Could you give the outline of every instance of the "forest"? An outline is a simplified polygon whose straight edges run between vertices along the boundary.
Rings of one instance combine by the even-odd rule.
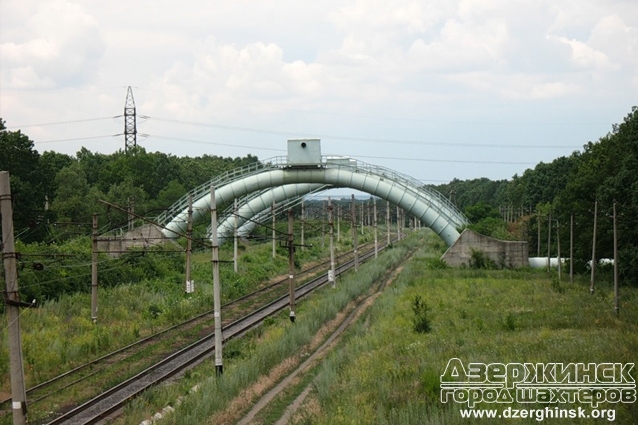
[[[530,256],[547,255],[548,222],[552,224],[554,236],[557,230],[563,243],[563,258],[568,254],[571,223],[573,219],[575,269],[584,273],[587,261],[591,259],[595,207],[597,211],[597,258],[613,258],[613,226],[612,213],[615,202],[617,212],[618,264],[622,285],[638,285],[638,173],[638,108],[634,107],[621,123],[614,124],[610,132],[596,141],[586,142],[582,149],[548,163],[541,163],[508,180],[493,181],[483,178],[463,181],[458,179],[434,187],[464,211],[477,231],[501,239],[528,240]],[[156,216],[191,189],[226,171],[259,161],[256,156],[229,158],[206,155],[199,157],[179,157],[159,152],[150,153],[141,147],[106,155],[83,148],[74,156],[48,151],[39,154],[30,138],[20,131],[8,131],[0,117],[0,170],[10,171],[14,211],[15,233],[22,250],[62,256],[71,253],[90,257],[90,251],[76,247],[91,244],[74,242],[74,238],[90,236],[91,215],[95,212],[100,213],[100,226],[110,228],[121,227],[126,220],[126,213],[107,209],[99,200],[125,206],[133,200],[136,214],[149,217]],[[25,297],[35,296],[54,297],[57,290],[71,291],[78,288],[71,284],[65,287],[25,294]],[[551,256],[557,256],[557,237],[552,237]],[[131,267],[130,274],[140,273]],[[544,236],[538,239],[541,230]]]

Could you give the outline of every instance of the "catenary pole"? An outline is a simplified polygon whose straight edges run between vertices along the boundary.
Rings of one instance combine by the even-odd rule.
[[[91,298],[91,316],[93,324],[97,323],[98,301],[98,217],[97,213],[93,213],[92,220],[92,263]]]
[[[387,243],[388,247],[391,243],[391,227],[390,229],[391,224],[390,219],[390,202],[386,200],[386,223]]]
[[[328,197],[328,219],[329,223],[330,255],[330,271],[328,277],[329,282],[331,283],[332,287],[336,287],[335,264],[334,239],[334,229],[333,212],[333,208],[330,197]]]
[[[276,223],[275,202],[273,199],[272,204],[271,210],[272,220],[272,258],[275,259],[276,255],[276,228],[275,230]]]
[[[290,310],[289,317],[291,322],[295,323],[295,291],[294,258],[294,245],[293,222],[293,213],[292,209],[288,209],[288,241],[289,263],[289,300]]]
[[[551,263],[551,259],[550,255],[551,251],[551,234],[552,228],[551,217],[551,213],[549,213],[548,218],[548,236],[547,257],[547,269],[548,273],[550,271]]]
[[[5,274],[5,300],[8,325],[10,371],[13,423],[15,425],[23,425],[27,423],[27,404],[22,353],[22,349],[20,325],[20,307],[13,222],[13,211],[11,197],[9,171],[0,171],[0,213],[2,217],[2,252]]]
[[[618,266],[618,261],[617,238],[617,220],[616,207],[616,203],[614,200],[613,205],[613,222],[614,256],[614,286],[615,312],[616,316],[619,316],[620,309],[619,296]]]
[[[211,197],[210,201],[211,219],[212,243],[212,258],[213,280],[214,323],[215,355],[215,364],[217,376],[223,374],[223,355],[222,346],[223,340],[222,335],[220,278],[219,273],[219,249],[217,231],[218,224],[217,221],[217,213],[215,187],[211,185],[210,193]]]
[[[355,196],[356,195],[352,194],[351,201],[351,221],[352,229],[353,245],[354,263],[354,267],[355,271],[358,271],[358,237],[357,226],[356,213]]]
[[[571,214],[570,219],[570,283],[573,283],[573,263],[574,259],[573,254],[573,214]]]
[[[234,272],[238,274],[238,201],[236,197],[234,200],[234,249],[233,254]]]
[[[595,201],[594,218],[593,230],[592,253],[591,267],[590,290],[590,294],[593,294],[595,289],[595,279],[596,257],[596,236],[597,230],[596,232],[597,222],[597,200]]]
[[[378,252],[379,248],[378,243],[378,237],[377,216],[377,205],[376,198],[377,197],[373,198],[373,216],[374,238],[375,248],[374,246],[375,252],[375,258],[378,258]]]
[[[191,285],[191,267],[192,245],[193,209],[193,197],[190,193],[188,200],[187,235],[186,261],[185,280],[185,292],[188,293]]]

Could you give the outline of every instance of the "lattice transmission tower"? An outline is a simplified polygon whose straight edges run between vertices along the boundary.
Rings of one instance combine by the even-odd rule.
[[[128,150],[137,146],[137,137],[136,114],[136,110],[135,103],[133,95],[132,89],[129,85],[124,110],[124,121],[125,127],[124,131],[125,143],[125,152],[128,152]]]

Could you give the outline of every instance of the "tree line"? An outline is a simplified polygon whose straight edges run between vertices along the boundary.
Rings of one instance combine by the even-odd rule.
[[[512,234],[529,242],[530,255],[535,255],[539,248],[537,235],[539,225],[543,231],[541,255],[547,255],[546,243],[550,217],[554,235],[551,239],[556,240],[556,228],[560,229],[560,237],[563,242],[562,255],[566,256],[569,245],[570,227],[573,218],[574,249],[575,265],[582,270],[591,258],[593,236],[595,203],[598,203],[596,252],[598,258],[613,258],[613,229],[612,210],[615,202],[617,210],[618,254],[620,279],[627,284],[638,285],[638,107],[634,107],[621,123],[613,125],[611,131],[597,141],[585,143],[583,149],[558,158],[549,163],[542,162],[509,180],[492,181],[487,179],[457,180],[434,187],[447,196],[460,208],[465,211],[472,222],[485,225],[485,218],[492,217],[502,229],[505,224],[494,219],[500,216],[499,206],[512,206],[522,213],[516,222],[509,225],[507,230]],[[551,249],[553,255],[557,255],[557,247],[553,241]]]
[[[140,147],[108,154],[93,152],[83,147],[75,156],[49,151],[40,154],[35,148],[32,140],[20,131],[7,131],[4,122],[0,117],[0,170],[9,171],[14,202],[14,221],[21,240],[28,242],[39,242],[66,239],[78,229],[82,229],[84,235],[94,212],[104,213],[106,206],[99,204],[100,199],[126,208],[132,200],[136,214],[147,216],[155,216],[175,202],[189,190],[229,170],[256,162],[258,158],[252,155],[234,158],[209,155],[194,157],[179,157],[159,152],[151,153]],[[110,211],[100,219],[111,222],[99,224],[116,226],[126,221],[126,212]]]
[[[582,149],[547,163],[542,162],[511,179],[494,181],[484,178],[469,180],[454,179],[450,183],[433,186],[464,211],[478,232],[505,239],[523,239],[529,242],[530,256],[538,251],[547,253],[547,245],[539,246],[538,231],[540,226],[545,236],[549,225],[559,229],[562,241],[569,241],[570,224],[573,216],[574,228],[574,252],[577,265],[582,268],[591,257],[595,202],[598,202],[597,245],[598,258],[613,258],[613,224],[610,216],[615,201],[618,212],[618,243],[620,275],[624,283],[638,284],[638,276],[638,190],[638,108],[634,107],[621,123],[612,126],[612,131],[597,141],[586,143]],[[20,131],[8,131],[0,118],[0,169],[10,171],[14,202],[15,228],[19,230],[18,238],[26,242],[45,242],[69,236],[74,227],[86,225],[101,198],[117,205],[127,205],[129,198],[134,200],[136,213],[152,216],[166,208],[191,189],[226,171],[259,161],[256,156],[229,158],[207,155],[199,157],[179,157],[158,152],[151,153],[140,147],[128,152],[120,151],[109,155],[92,152],[84,147],[74,156],[48,151],[41,154],[35,150],[33,141]],[[126,213],[111,211],[106,217],[111,221],[110,225],[126,221]],[[503,205],[519,211],[509,223],[503,220]],[[556,256],[556,246],[551,246],[551,252]],[[539,243],[545,244],[547,239],[543,236]]]

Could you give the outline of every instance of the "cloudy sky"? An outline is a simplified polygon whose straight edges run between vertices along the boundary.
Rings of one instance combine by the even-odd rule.
[[[124,147],[122,115],[128,86],[132,86],[138,114],[138,143],[147,149],[182,156],[216,155],[243,156],[250,153],[264,159],[285,154],[287,138],[319,137],[324,154],[350,155],[363,161],[395,169],[430,184],[472,178],[508,179],[538,164],[566,155],[607,134],[638,102],[638,1],[632,0],[325,0],[321,2],[278,0],[247,1],[89,0],[0,0],[0,116],[11,130],[20,129],[34,141],[37,149],[74,154],[82,147],[108,154]]]

